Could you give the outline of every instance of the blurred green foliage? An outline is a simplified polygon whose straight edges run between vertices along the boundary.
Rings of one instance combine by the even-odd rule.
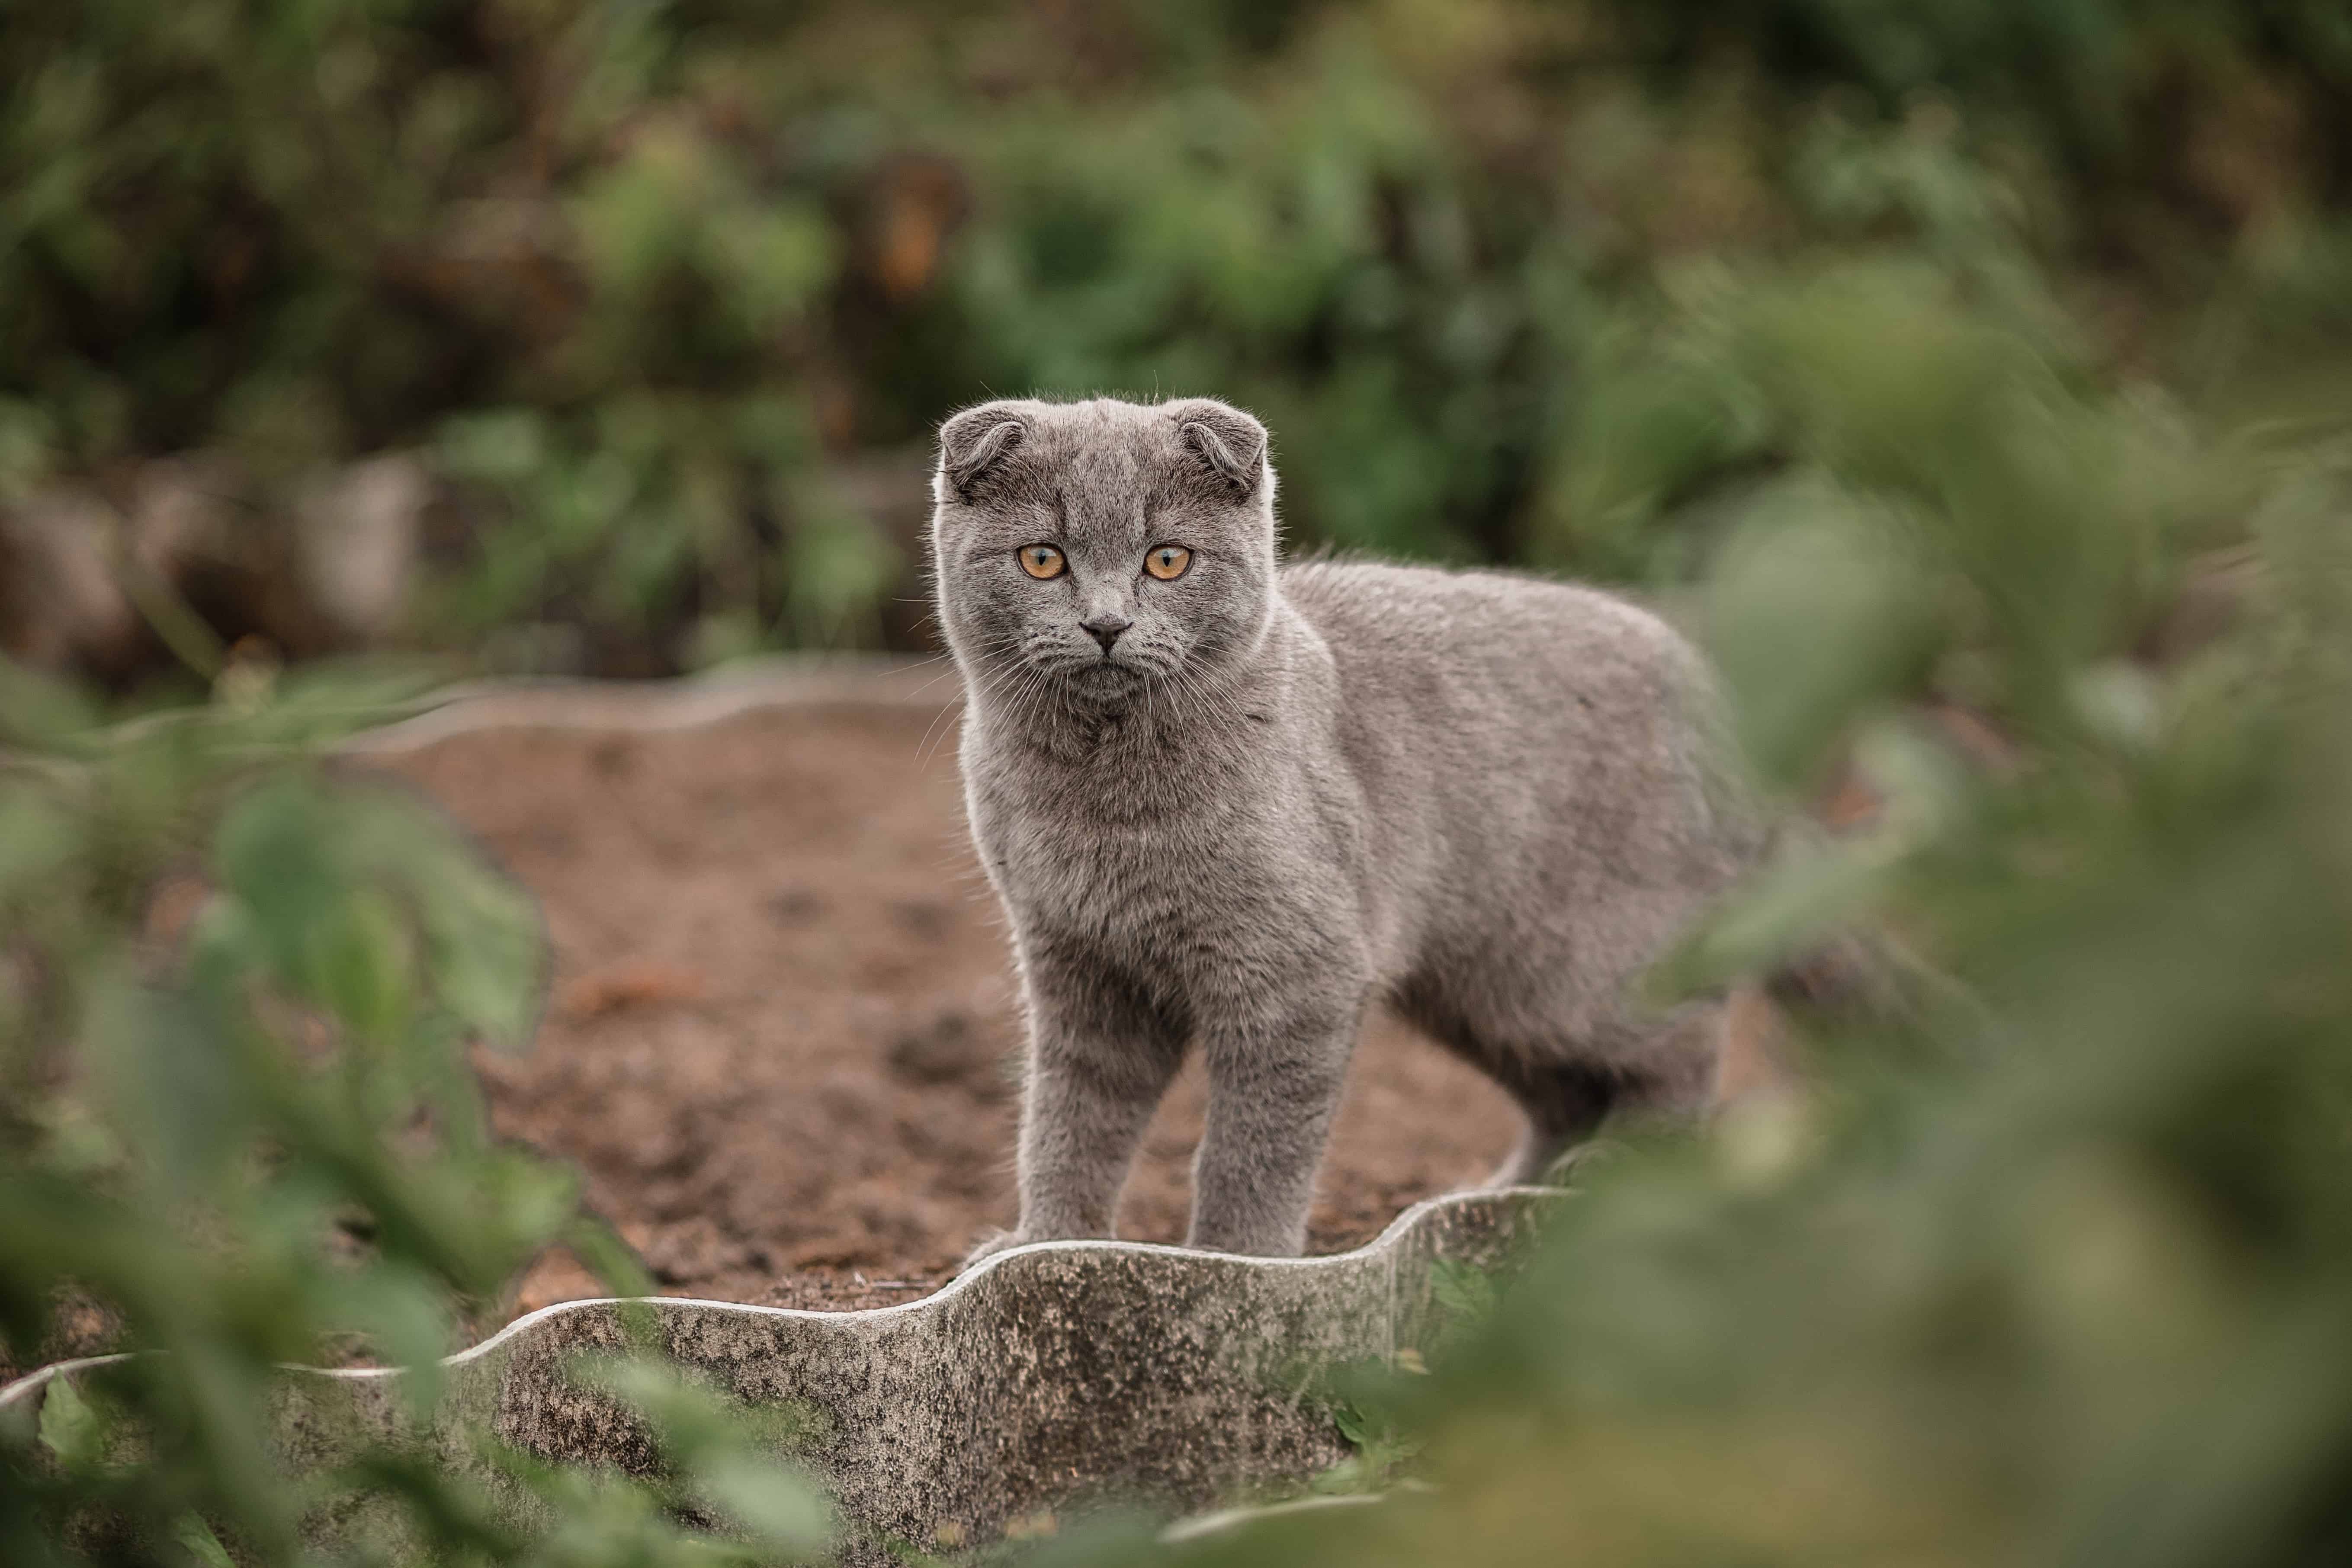
[[[404,1366],[412,1419],[432,1412],[440,1356],[483,1331],[485,1313],[536,1252],[559,1239],[598,1265],[616,1293],[649,1289],[623,1247],[578,1215],[572,1174],[492,1140],[467,1045],[520,1049],[535,1028],[545,956],[532,904],[417,800],[324,775],[305,758],[322,741],[396,710],[397,688],[330,671],[110,727],[71,695],[0,662],[0,1349],[22,1367],[51,1340],[62,1312],[110,1314],[110,1342],[142,1352],[50,1387],[34,1426],[20,1405],[0,1435],[0,1555],[11,1563],[200,1563],[302,1561],[300,1524],[373,1499],[359,1562],[602,1564],[771,1561],[821,1549],[829,1531],[824,1507],[740,1418],[664,1372],[651,1352],[599,1372],[614,1396],[642,1414],[672,1469],[656,1484],[555,1470],[482,1439],[489,1472],[552,1507],[563,1528],[536,1538],[501,1523],[480,1483],[418,1467],[400,1436],[355,1423],[341,1465],[319,1484],[288,1485],[271,1460],[271,1393],[282,1364],[331,1364],[357,1354]],[[732,1548],[686,1527],[696,1519],[736,1527]]]
[[[658,671],[766,645],[910,638],[914,537],[841,480],[869,452],[919,451],[942,412],[991,393],[1217,393],[1255,407],[1276,431],[1296,540],[1679,582],[1707,544],[1696,503],[1787,457],[1748,386],[1681,397],[1717,372],[1695,303],[1717,268],[1810,269],[1828,255],[1893,254],[2060,341],[2072,374],[2158,381],[2190,403],[2253,399],[2276,373],[2279,314],[2346,331],[2352,25],[2330,0],[1967,0],[1963,3],[1418,0],[1237,5],[619,4],[617,0],[24,0],[1,26],[0,296],[0,491],[192,447],[224,449],[268,483],[387,447],[427,451],[458,500],[407,636],[495,657],[500,626],[564,626],[558,660],[613,671]]]
[[[474,649],[513,622],[579,627],[604,668],[662,668],[764,644],[904,636],[887,604],[909,547],[856,504],[843,469],[988,393],[1213,392],[1268,417],[1294,541],[1562,569],[1650,587],[1707,636],[1764,784],[1853,818],[1834,840],[1795,844],[1676,956],[1673,984],[1745,976],[1858,926],[1885,932],[1939,980],[1907,1017],[1803,1022],[1808,1092],[1588,1167],[1545,1256],[1441,1357],[1352,1407],[1366,1485],[1409,1468],[1435,1489],[1166,1546],[1111,1530],[1039,1549],[1071,1562],[2315,1564],[2352,1558],[2352,13],[2324,0],[1815,0],[880,6],[188,0],[177,6],[31,3],[1,24],[0,335],[0,491],[199,445],[278,477],[390,445],[427,450],[468,521],[438,545],[414,636]],[[132,1363],[110,1400],[162,1446],[124,1471],[69,1410],[49,1436],[65,1479],[10,1449],[9,1550],[38,1562],[62,1513],[105,1497],[173,1541],[205,1518],[267,1554],[299,1509],[250,1464],[265,1368],[356,1332],[393,1357],[425,1357],[532,1246],[579,1230],[560,1182],[483,1143],[457,1042],[523,1026],[535,950],[510,895],[407,807],[327,783],[292,758],[357,712],[345,687],[282,690],[113,729],[51,687],[0,690],[0,1027],[8,1040],[0,1308],[20,1354],[68,1279],[184,1357]],[[182,875],[210,891],[184,941],[151,930],[158,887]],[[674,1447],[684,1487],[741,1458],[689,1420]],[[605,1504],[674,1548],[657,1502],[622,1488]],[[480,1537],[462,1546],[487,1562],[558,1549]]]

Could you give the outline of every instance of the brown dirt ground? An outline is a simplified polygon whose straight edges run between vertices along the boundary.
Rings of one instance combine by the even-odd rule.
[[[945,1280],[979,1234],[1012,1221],[1018,1025],[1001,920],[964,837],[950,710],[841,703],[766,709],[689,731],[499,730],[451,735],[415,752],[372,761],[412,781],[462,822],[541,900],[555,952],[551,1000],[535,1047],[520,1058],[480,1058],[498,1129],[582,1172],[587,1202],[635,1247],[667,1291],[772,1305],[845,1308],[908,1300]],[[1411,1202],[1479,1180],[1517,1136],[1517,1117],[1499,1090],[1385,1019],[1369,1028],[1322,1173],[1309,1247],[1328,1252],[1364,1243]],[[1179,1240],[1204,1098],[1197,1071],[1187,1070],[1150,1131],[1123,1204],[1122,1237]],[[517,1311],[601,1290],[578,1263],[556,1254],[520,1282]]]

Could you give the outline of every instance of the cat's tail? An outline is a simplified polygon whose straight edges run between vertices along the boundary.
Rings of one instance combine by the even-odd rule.
[[[1900,1027],[1921,1017],[1931,997],[1954,988],[1891,942],[1872,934],[1847,934],[1825,941],[1730,987],[1722,1050],[1717,1064],[1715,1097],[1718,1104],[1783,1095],[1804,1081],[1790,1030],[1800,1016],[1846,1026]]]
[[[1785,959],[1759,977],[1762,994],[1783,1008],[1865,1023],[1895,1024],[1918,1021],[1937,999],[1962,1000],[1962,987],[1884,932],[1863,931],[1840,934]]]

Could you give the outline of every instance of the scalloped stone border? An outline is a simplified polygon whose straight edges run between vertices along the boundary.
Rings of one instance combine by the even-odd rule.
[[[1431,1266],[1442,1259],[1486,1269],[1506,1267],[1558,1193],[1523,1188],[1454,1194],[1415,1205],[1365,1247],[1331,1257],[1270,1260],[1129,1242],[1045,1242],[1002,1252],[934,1294],[908,1304],[829,1313],[663,1297],[646,1300],[661,1343],[682,1367],[749,1405],[787,1408],[814,1417],[790,1456],[826,1482],[849,1529],[845,1563],[895,1563],[894,1543],[930,1550],[994,1542],[1012,1526],[1099,1500],[1140,1501],[1177,1514],[1213,1507],[1265,1486],[1303,1481],[1349,1455],[1315,1384],[1332,1366],[1429,1349],[1444,1321]],[[465,1434],[484,1431],[549,1460],[637,1468],[647,1458],[639,1426],[565,1372],[573,1352],[624,1348],[623,1301],[598,1299],[548,1306],[440,1363],[444,1390],[426,1440],[445,1465],[475,1471]],[[404,1429],[399,1369],[289,1369],[278,1413],[281,1458],[297,1474],[333,1464],[358,1429],[386,1435]],[[0,1412],[37,1412],[50,1383],[119,1356],[47,1366],[0,1391]]]

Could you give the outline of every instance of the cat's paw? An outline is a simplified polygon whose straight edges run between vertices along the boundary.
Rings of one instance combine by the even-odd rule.
[[[1005,1250],[1024,1245],[1033,1239],[1017,1230],[999,1230],[983,1237],[965,1257],[960,1272],[968,1271],[985,1259]]]

